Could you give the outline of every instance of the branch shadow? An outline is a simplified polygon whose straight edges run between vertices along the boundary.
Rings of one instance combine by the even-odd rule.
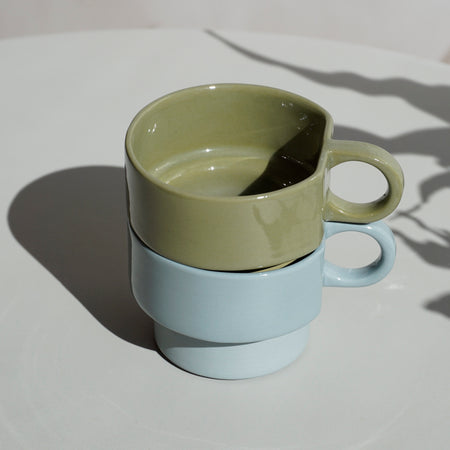
[[[392,138],[385,138],[371,134],[355,128],[340,126],[334,128],[334,138],[370,142],[387,149],[394,154],[408,154],[432,156],[444,170],[419,182],[420,204],[407,214],[397,212],[397,216],[406,216],[424,230],[435,234],[443,244],[425,243],[406,235],[400,230],[393,230],[418,256],[431,265],[448,268],[450,264],[450,231],[446,232],[426,226],[414,213],[430,201],[433,195],[450,186],[450,173],[448,169],[450,162],[450,126],[445,126],[431,129],[419,130]],[[327,86],[350,89],[368,95],[390,95],[401,98],[409,104],[450,124],[450,85],[428,85],[404,78],[373,79],[350,72],[323,72],[285,62],[253,51],[227,39],[212,30],[204,30],[207,35],[245,57],[262,64],[282,68],[299,76]]]
[[[450,292],[447,292],[436,298],[428,302],[425,307],[429,310],[434,312],[439,313],[450,319]]]
[[[124,169],[119,167],[103,166],[94,166],[68,169],[52,173],[32,182],[20,191],[11,204],[8,215],[9,226],[17,241],[70,291],[100,323],[117,336],[133,344],[157,351],[153,336],[153,322],[140,308],[132,296],[128,274],[128,253]],[[393,95],[401,97],[416,107],[450,123],[450,86],[427,86],[405,79],[372,80],[352,73],[323,73],[291,65],[254,53],[228,41],[212,32],[207,33],[244,55],[263,63],[279,66],[323,84],[351,89],[373,95]],[[422,130],[391,139],[386,139],[355,129],[336,126],[335,138],[368,141],[386,148],[396,154],[406,153],[434,156],[441,166],[447,170],[450,160],[448,144],[450,140],[450,127],[428,130]],[[415,241],[398,230],[396,234],[421,257],[430,264],[447,268],[450,260],[450,234],[443,236],[441,231],[435,230],[436,234],[447,239],[446,245],[432,247]],[[424,205],[432,195],[449,185],[448,170],[422,182],[419,187]],[[450,316],[448,295],[428,302],[425,308]],[[418,220],[411,214],[411,220]]]
[[[11,204],[8,215],[9,226],[17,241],[70,291],[100,323],[117,336],[130,343],[157,351],[153,336],[153,321],[138,305],[132,296],[129,279],[128,259],[127,224],[124,168],[105,166],[93,166],[68,169],[52,173],[30,183],[19,192]]]
[[[450,128],[422,130],[392,138],[387,139],[359,130],[346,127],[336,126],[334,136],[338,139],[348,139],[369,142],[388,149],[394,154],[412,153],[417,154],[425,154],[424,149],[436,157],[436,160],[446,169],[422,180],[417,185],[420,198],[420,202],[410,211],[402,211],[398,210],[393,213],[391,227],[396,236],[400,239],[424,261],[431,265],[443,268],[450,268],[450,231],[431,227],[421,220],[419,215],[421,207],[432,201],[432,197],[444,189],[450,187],[450,172],[447,168],[450,163],[450,152],[448,147],[450,140]],[[414,236],[410,236],[396,226],[395,219],[401,217],[406,218],[411,222],[415,223],[422,231],[430,233],[436,237],[435,241],[424,241]]]
[[[403,99],[412,105],[445,121],[450,124],[450,85],[427,85],[405,78],[371,79],[352,72],[322,72],[312,69],[292,64],[252,51],[225,38],[212,30],[205,30],[206,34],[221,42],[228,47],[245,56],[258,62],[279,67],[316,82],[329,86],[346,88],[369,95],[392,95]]]

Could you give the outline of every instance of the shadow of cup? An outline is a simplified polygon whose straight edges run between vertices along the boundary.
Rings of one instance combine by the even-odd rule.
[[[105,166],[93,166],[68,169],[52,173],[36,180],[24,187],[14,199],[9,209],[8,220],[11,231],[19,243],[57,279],[61,282],[100,323],[117,336],[135,345],[156,350],[153,335],[153,322],[139,307],[132,296],[128,274],[128,252],[124,168]]]

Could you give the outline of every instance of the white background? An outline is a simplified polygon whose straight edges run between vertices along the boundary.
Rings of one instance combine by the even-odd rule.
[[[425,58],[450,62],[450,34],[449,30],[450,4],[448,0],[333,0],[316,0],[312,1],[298,0],[148,0],[0,0],[0,38],[33,34],[100,29],[166,27],[203,28],[274,32],[322,38],[377,47],[411,54]]]
[[[439,450],[448,448],[450,407],[450,326],[448,253],[450,238],[450,191],[442,182],[448,168],[449,66],[367,48],[293,37],[237,32],[220,33],[221,37],[248,51],[244,53],[201,31],[132,30],[77,33],[0,41],[0,133],[2,141],[0,212],[3,222],[0,233],[0,449],[13,450],[305,450]],[[159,355],[151,339],[152,323],[132,298],[128,287],[125,192],[123,181],[124,135],[131,118],[144,104],[170,91],[213,81],[252,82],[277,87],[308,96],[328,110],[335,118],[337,139],[362,138],[392,151],[404,170],[406,183],[401,205],[386,221],[397,235],[397,258],[393,271],[382,282],[362,289],[324,288],[321,314],[313,322],[306,352],[290,366],[270,376],[231,382],[201,378],[178,369]],[[344,256],[353,262],[367,257],[366,246],[353,242],[330,246],[330,260]],[[366,194],[365,176],[343,170],[339,193]],[[263,55],[270,64],[250,55]]]

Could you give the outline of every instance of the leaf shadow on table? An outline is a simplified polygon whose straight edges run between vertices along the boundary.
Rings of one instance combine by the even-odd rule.
[[[239,53],[257,62],[285,69],[302,77],[307,78],[324,85],[344,88],[370,95],[390,95],[402,98],[408,103],[441,119],[450,124],[450,85],[428,85],[412,80],[400,77],[381,79],[370,78],[351,72],[324,72],[305,67],[292,64],[255,52],[231,41],[211,30],[205,30],[206,34]]]
[[[446,315],[446,316],[450,317],[450,292],[447,292],[431,300],[426,304],[426,308],[431,311]]]
[[[416,108],[430,114],[446,123],[440,127],[420,130],[390,138],[385,138],[352,127],[335,126],[333,138],[370,142],[386,149],[395,155],[406,154],[432,157],[443,170],[423,179],[418,182],[419,202],[407,210],[398,210],[391,216],[391,227],[396,235],[415,253],[425,262],[436,267],[450,268],[450,229],[441,229],[427,224],[420,214],[424,207],[431,204],[435,196],[450,186],[450,85],[430,85],[399,77],[382,79],[373,79],[354,73],[341,71],[337,72],[325,72],[285,62],[251,50],[226,38],[211,30],[205,30],[206,34],[243,56],[263,65],[281,68],[299,76],[327,86],[352,90],[366,95],[377,96],[392,96],[400,98]],[[407,234],[394,224],[396,218],[405,218],[418,227],[425,235],[433,235],[433,240]],[[444,296],[438,301],[430,300],[424,304],[427,309],[437,311],[450,318],[450,297]]]
[[[68,289],[100,323],[117,336],[131,343],[148,349],[157,350],[153,335],[153,321],[138,305],[132,296],[129,279],[126,205],[124,168],[108,166],[90,166],[63,170],[49,174],[32,182],[23,188],[14,199],[9,209],[8,220],[11,231],[21,245]]]

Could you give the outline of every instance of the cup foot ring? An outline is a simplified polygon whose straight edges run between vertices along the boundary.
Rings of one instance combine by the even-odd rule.
[[[234,344],[218,343],[199,340],[177,333],[155,322],[155,340],[161,352],[175,365],[189,372],[206,377],[218,379],[245,379],[269,374],[277,371],[290,364],[299,357],[305,348],[309,337],[309,324],[295,331],[279,337],[252,343]]]

